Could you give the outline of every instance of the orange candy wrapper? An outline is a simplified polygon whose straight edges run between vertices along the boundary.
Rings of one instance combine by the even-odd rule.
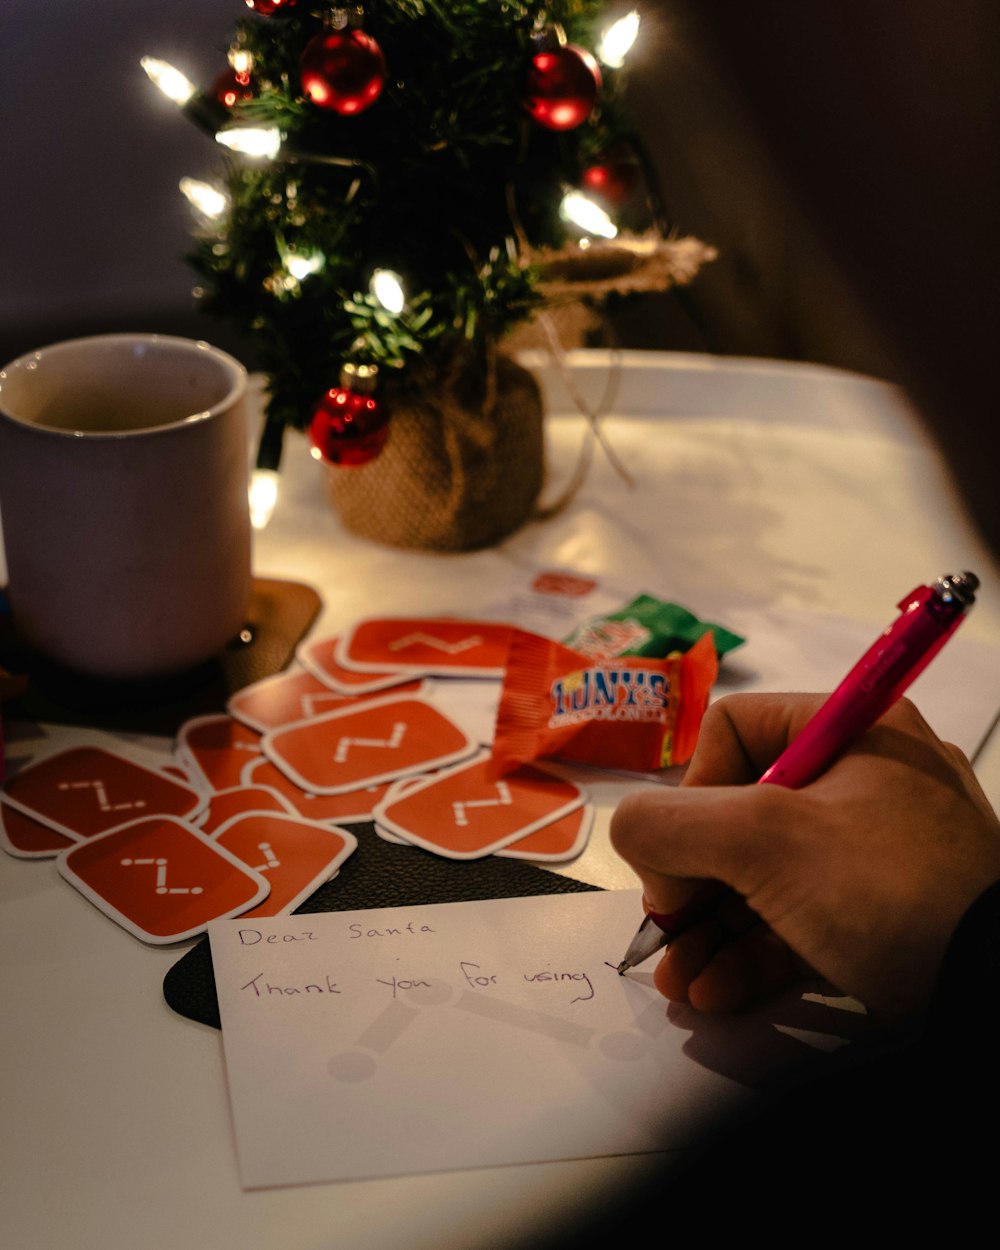
[[[718,657],[711,632],[706,633],[688,650],[660,658],[625,656],[602,660],[584,655],[546,637],[513,629],[498,711],[493,749],[494,770],[499,776],[543,756],[604,768],[645,772],[689,761],[718,670]]]

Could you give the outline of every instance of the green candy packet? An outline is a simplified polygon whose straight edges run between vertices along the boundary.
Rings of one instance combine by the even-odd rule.
[[[744,643],[745,639],[720,625],[706,622],[679,605],[643,593],[619,611],[597,617],[579,626],[564,641],[566,646],[594,658],[608,658],[631,655],[661,658],[675,651],[685,652],[707,632],[713,633],[717,653],[720,657]]]

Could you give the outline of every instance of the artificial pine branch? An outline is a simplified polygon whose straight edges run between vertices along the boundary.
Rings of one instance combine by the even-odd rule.
[[[497,338],[532,314],[543,298],[538,273],[527,262],[524,248],[559,248],[567,239],[557,211],[564,186],[578,186],[585,166],[610,148],[621,128],[621,72],[603,68],[599,106],[589,121],[571,131],[550,131],[532,121],[523,107],[524,81],[538,27],[559,22],[569,42],[593,50],[605,9],[603,0],[367,0],[362,27],[381,46],[388,69],[383,91],[372,107],[349,117],[316,107],[302,95],[298,69],[302,49],[321,29],[330,5],[304,3],[278,19],[244,15],[235,25],[234,44],[253,55],[253,98],[233,105],[227,121],[234,125],[276,125],[286,137],[282,154],[265,165],[237,156],[222,158],[230,209],[221,224],[199,236],[189,259],[200,280],[203,306],[247,335],[269,380],[272,408],[293,425],[303,426],[319,394],[336,382],[341,363],[348,358],[400,371],[460,340]],[[376,265],[400,273],[409,299],[402,315],[388,316],[368,293],[368,280]],[[320,269],[298,280],[289,276],[288,259],[321,255]]]

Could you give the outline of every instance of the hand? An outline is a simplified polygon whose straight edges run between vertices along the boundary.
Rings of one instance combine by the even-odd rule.
[[[717,919],[700,922],[670,944],[655,971],[656,985],[667,998],[710,1012],[737,1010],[802,978],[816,973],[864,1003],[873,1016],[889,1021],[904,1020],[925,1008],[949,940],[963,913],[985,888],[1000,878],[1000,824],[963,753],[939,740],[910,701],[902,700],[817,780],[799,790],[754,784],[823,702],[821,695],[731,695],[711,704],[702,723],[698,745],[681,786],[650,788],[626,796],[613,814],[611,844],[639,875],[648,909],[667,913],[678,910],[707,879],[731,887]]]

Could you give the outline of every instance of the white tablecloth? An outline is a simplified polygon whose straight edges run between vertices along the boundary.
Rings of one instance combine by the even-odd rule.
[[[255,572],[313,584],[325,601],[311,635],[335,633],[363,616],[465,612],[496,602],[540,568],[570,569],[673,600],[747,635],[747,646],[734,654],[723,688],[826,688],[890,620],[903,593],[944,573],[970,568],[983,579],[978,604],[934,668],[949,663],[960,693],[951,701],[941,680],[926,689],[928,719],[968,748],[992,803],[1000,807],[1000,741],[986,732],[1000,703],[1000,570],[976,535],[932,445],[899,392],[884,383],[819,367],[674,354],[580,352],[568,357],[574,388],[593,407],[610,388],[602,428],[631,485],[599,450],[581,490],[565,510],[484,552],[455,555],[396,551],[347,535],[326,501],[321,467],[309,458],[302,435],[287,437],[277,513],[255,540]],[[162,978],[186,948],[149,948],[107,919],[56,875],[52,863],[0,858],[3,1155],[0,1190],[4,1244],[23,1250],[211,1249],[216,1250],[498,1250],[641,1177],[647,1159],[600,1159],[245,1193],[238,1186],[219,1033],[171,1013],[162,998]],[[587,429],[558,368],[533,357],[547,396],[548,498],[556,498],[572,472]],[[562,871],[607,888],[631,888],[636,881],[607,846],[607,818],[631,780],[596,775],[588,780],[598,814],[588,850]],[[77,741],[114,742],[97,731],[14,724],[8,728],[8,751],[18,761]],[[130,744],[162,763],[171,748],[166,740],[138,739]]]

